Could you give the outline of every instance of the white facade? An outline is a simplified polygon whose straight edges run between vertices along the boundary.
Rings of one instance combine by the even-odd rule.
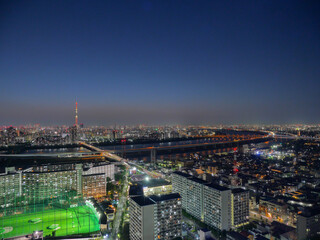
[[[106,179],[108,176],[113,182],[114,178],[115,171],[114,166],[114,164],[111,164],[107,163],[105,164],[93,166],[90,166],[90,168],[84,171],[83,170],[83,175],[87,175],[98,174],[104,173],[106,175]]]
[[[181,220],[182,220],[181,198],[179,194],[170,194],[166,195],[160,195],[162,196],[157,195],[149,196],[156,204],[154,205],[155,227],[155,239],[166,240],[170,240],[181,236],[182,226]]]
[[[198,179],[187,174],[176,172],[172,174],[172,180],[173,192],[178,193],[181,195],[182,201],[182,208],[186,210],[186,212],[190,214],[198,219],[203,220],[203,187],[206,182],[200,179]]]
[[[138,201],[135,200],[135,198],[130,198],[129,202],[130,210],[130,225],[129,230],[130,240],[150,240],[154,239],[154,203],[148,201],[148,203],[143,204]]]
[[[229,230],[231,227],[231,190],[217,185],[205,185],[204,188],[204,222],[210,226],[216,228],[220,230]]]
[[[188,213],[212,227],[216,228],[220,230],[229,230],[232,226],[232,217],[233,207],[232,202],[231,191],[229,188],[215,184],[210,184],[202,180],[181,172],[174,172],[172,175],[172,180],[173,192],[179,193],[182,198],[182,208]]]
[[[130,198],[129,202],[130,216],[130,225],[129,230],[130,240],[170,240],[175,238],[181,236],[181,221],[182,217],[181,206],[181,198],[179,194],[169,194],[165,195],[154,195],[149,197],[139,196]]]

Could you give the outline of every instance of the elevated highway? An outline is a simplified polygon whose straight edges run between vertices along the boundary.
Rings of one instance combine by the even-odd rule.
[[[191,144],[182,144],[178,145],[166,146],[149,147],[128,149],[114,150],[105,150],[89,144],[85,142],[81,141],[77,142],[74,146],[81,146],[91,151],[65,152],[47,152],[39,153],[5,154],[0,154],[0,159],[50,159],[54,158],[61,159],[71,159],[76,158],[85,160],[86,159],[92,159],[101,157],[105,157],[119,162],[123,162],[127,160],[121,157],[122,156],[126,158],[137,157],[150,156],[151,151],[155,151],[157,155],[158,154],[162,155],[170,154],[177,154],[190,152],[205,151],[214,149],[218,149],[238,147],[245,144],[262,142],[271,140],[277,136],[267,136],[263,136],[249,139],[245,140],[239,140],[216,142],[210,142]],[[292,135],[288,137],[293,138]]]
[[[79,145],[99,154],[102,156],[109,158],[107,159],[112,159],[117,161],[122,162],[126,161],[126,159],[122,158],[119,156],[115,154],[114,155],[112,151],[104,150],[103,150],[99,148],[84,142],[80,141],[78,143]]]
[[[87,149],[98,152],[99,153],[105,157],[109,159],[115,160],[121,162],[126,165],[127,168],[131,166],[134,166],[139,168],[143,171],[148,175],[155,178],[163,177],[162,174],[158,173],[151,172],[144,168],[134,163],[129,163],[127,159],[121,157],[113,153],[112,152],[112,151],[103,150],[101,149],[84,142],[79,142],[80,145],[87,148]]]
[[[69,159],[73,158],[88,159],[93,159],[101,157],[101,154],[98,152],[63,152],[61,153],[38,153],[14,154],[0,154],[0,159],[2,158],[6,158],[11,159],[9,158],[26,159]]]

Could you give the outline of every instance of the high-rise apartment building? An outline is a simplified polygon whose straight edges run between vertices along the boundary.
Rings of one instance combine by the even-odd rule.
[[[187,209],[187,205],[188,201],[187,202],[188,196],[188,188],[186,187],[188,184],[188,179],[190,176],[190,175],[180,172],[177,171],[172,174],[172,190],[173,192],[177,192],[181,195],[182,203],[182,207],[183,209]]]
[[[320,211],[319,209],[315,209],[306,213],[302,213],[297,215],[297,234],[298,240],[316,239],[320,239]]]
[[[37,203],[49,198],[53,198],[59,195],[72,191],[76,194],[85,196],[85,198],[106,196],[106,191],[107,177],[114,179],[114,164],[101,163],[103,164],[88,165],[78,164],[67,164],[45,165],[27,168],[27,169],[16,171],[15,168],[6,168],[6,172],[0,175],[0,207],[3,208],[10,207],[10,205],[17,204],[17,200],[22,205]]]
[[[187,212],[197,218],[197,219],[204,220],[204,205],[203,192],[204,192],[203,188],[206,183],[205,181],[194,177],[188,179],[187,186],[187,200],[186,198],[187,204],[186,209],[188,209]]]
[[[102,164],[96,165],[90,164],[84,167],[83,166],[82,175],[82,183],[81,181],[82,186],[81,186],[83,197],[89,198],[90,197],[99,198],[99,197],[107,195],[106,189],[107,181],[107,177],[114,181],[114,164],[103,163]]]
[[[181,224],[182,217],[181,200],[181,196],[176,193],[171,194],[163,195],[154,195],[149,198],[155,202],[155,213],[154,211],[155,219],[155,233],[156,239],[161,239],[166,240],[173,239],[177,237],[181,236]]]
[[[92,164],[92,163],[83,167],[83,175],[100,174],[104,174],[106,178],[111,178],[109,179],[114,180],[114,172],[115,174],[114,164],[106,163]]]
[[[97,198],[108,195],[107,194],[106,189],[106,182],[105,175],[101,173],[99,174],[100,173],[96,174],[84,175],[82,177],[82,194],[84,198],[87,198],[92,197]]]
[[[131,240],[154,240],[158,239],[163,240],[169,240],[181,236],[181,220],[182,216],[181,209],[181,196],[176,193],[175,194],[159,195],[153,195],[149,197],[142,196],[138,196],[130,198],[129,204],[130,214],[130,228],[129,232]]]
[[[210,226],[220,230],[229,230],[231,227],[231,189],[215,184],[207,184],[203,186],[204,190],[203,196],[204,214],[204,222]]]
[[[249,191],[244,190],[239,188],[235,189],[232,189],[231,202],[231,208],[232,206],[231,213],[231,223],[234,228],[240,227],[249,223]]]
[[[202,180],[181,172],[174,172],[172,175],[172,186],[173,192],[176,192],[180,194],[182,199],[182,208],[184,209],[190,214],[198,219],[203,220],[203,186],[206,182]]]
[[[209,183],[185,173],[179,172],[177,171],[172,174],[172,180],[173,192],[180,194],[182,199],[182,208],[188,213],[212,227],[222,230],[228,230],[232,228],[236,228],[248,223],[249,209],[249,197],[248,192],[238,189],[232,190],[226,187],[217,184]]]
[[[155,220],[154,217],[154,202],[148,197],[140,196],[130,198],[129,203],[129,212],[130,220],[129,231],[129,235],[131,240],[141,240],[154,239],[155,234],[154,231]]]
[[[21,175],[22,177],[21,182],[22,192],[21,194],[24,198],[25,204],[41,202],[45,199],[52,198],[64,193],[68,192],[72,190],[77,191],[77,178],[76,170],[71,170],[69,171],[42,172],[22,172]]]
[[[14,204],[16,200],[16,196],[20,196],[21,192],[21,183],[20,185],[21,179],[21,175],[17,173],[16,173],[14,168],[6,168],[6,172],[2,174],[0,174],[0,208],[4,208],[9,207],[13,204]]]

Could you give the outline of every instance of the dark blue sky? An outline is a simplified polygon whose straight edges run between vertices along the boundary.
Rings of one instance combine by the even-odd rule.
[[[176,0],[142,1],[21,1],[7,0],[0,3],[0,125],[32,123],[53,124],[72,124],[75,99],[79,102],[79,121],[89,125],[95,124],[134,123],[289,123],[319,123],[320,111],[320,1],[224,1],[180,1]]]

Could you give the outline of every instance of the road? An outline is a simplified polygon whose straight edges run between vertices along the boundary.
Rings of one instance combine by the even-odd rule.
[[[160,173],[155,172],[151,172],[145,168],[141,166],[138,164],[132,162],[128,163],[132,166],[137,167],[139,170],[139,168],[145,173],[150,176],[154,178],[165,178],[166,176]]]
[[[127,160],[109,152],[110,151],[104,151],[98,148],[84,142],[78,142],[82,145],[86,146],[94,151],[99,152],[104,156],[110,159],[112,159],[120,162],[124,164],[126,167],[125,181],[124,181],[122,190],[118,204],[116,214],[113,222],[113,226],[112,231],[108,239],[114,240],[118,239],[118,237],[119,229],[123,213],[126,208],[126,204],[128,192],[128,177],[130,165],[127,162]]]
[[[118,232],[119,234],[119,229],[123,213],[126,208],[126,204],[128,191],[128,175],[129,171],[127,170],[126,172],[124,185],[123,186],[122,192],[119,200],[116,214],[114,219],[112,232],[109,238],[113,240],[118,239],[117,236]]]
[[[249,216],[251,220],[263,221],[263,220],[267,222],[272,223],[273,221],[277,221],[279,220],[269,217],[268,217],[260,213],[259,212],[259,211],[250,210],[249,212],[250,214],[250,216]],[[291,222],[286,218],[286,221],[282,222],[280,223],[282,223],[289,226],[296,227],[296,225]]]

